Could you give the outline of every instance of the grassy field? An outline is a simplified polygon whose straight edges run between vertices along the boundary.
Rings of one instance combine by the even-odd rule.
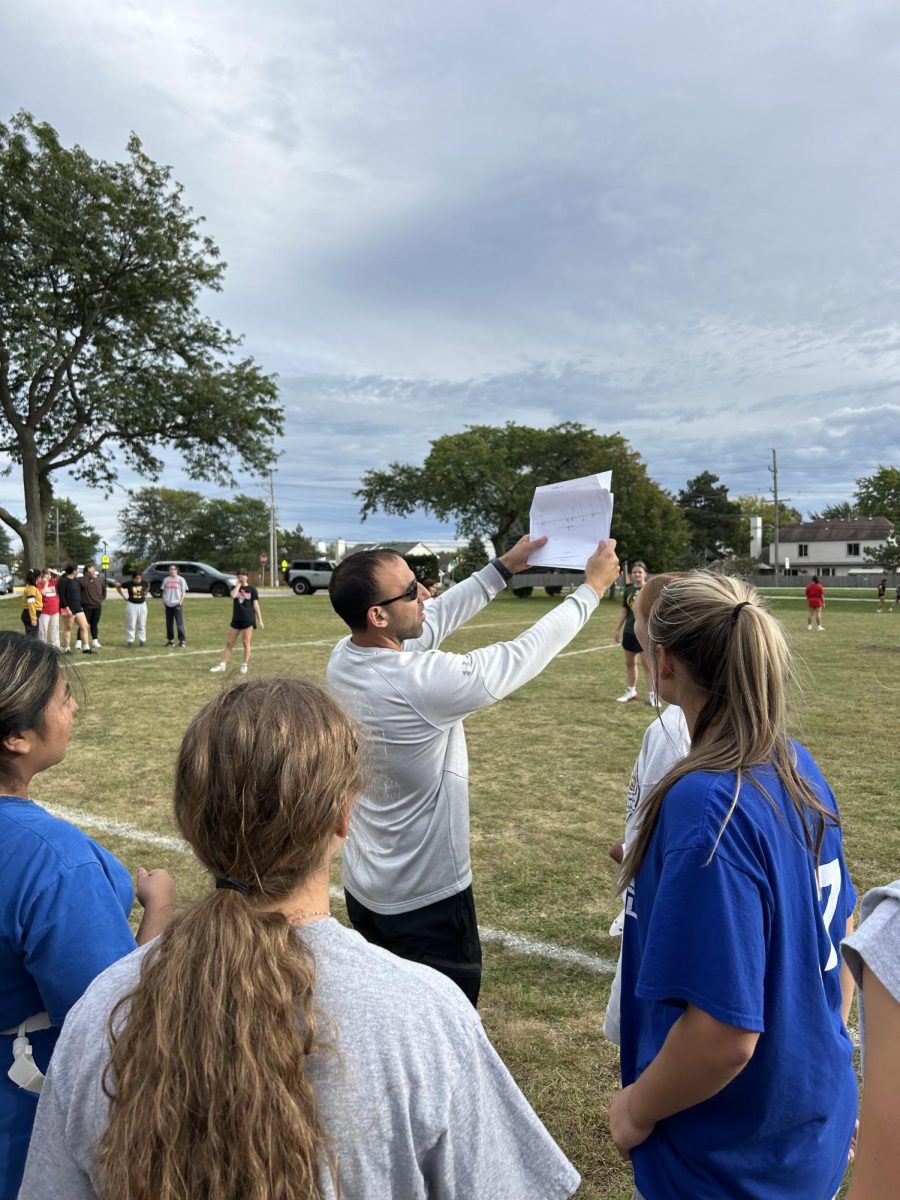
[[[475,887],[481,925],[584,952],[612,965],[618,946],[606,933],[618,907],[607,846],[621,836],[626,783],[651,711],[644,703],[616,704],[623,685],[622,653],[611,641],[618,609],[605,602],[586,629],[538,680],[468,722]],[[147,649],[125,651],[121,602],[107,602],[101,628],[102,652],[74,659],[86,693],[67,760],[35,783],[36,799],[82,809],[89,818],[125,823],[153,834],[173,836],[169,807],[175,751],[188,718],[210,697],[237,677],[236,661],[226,676],[208,674],[224,641],[231,606],[227,602],[189,596],[185,610],[188,647],[167,651],[160,603],[151,608]],[[828,603],[825,634],[807,633],[804,603],[783,597],[773,602],[796,648],[802,689],[794,699],[794,730],[817,757],[843,808],[846,856],[859,893],[900,873],[900,831],[894,798],[899,766],[895,714],[900,696],[900,613],[881,615],[855,597]],[[539,956],[526,956],[490,941],[485,948],[485,979],[480,1007],[487,1030],[524,1091],[584,1177],[582,1200],[624,1200],[631,1195],[630,1169],[619,1161],[606,1132],[605,1113],[617,1080],[617,1056],[600,1031],[611,974],[599,962],[591,969]],[[266,629],[255,637],[252,674],[303,674],[321,681],[331,646],[343,631],[324,596],[262,598]],[[514,636],[559,601],[502,597],[445,644],[460,651]],[[130,867],[166,865],[177,877],[182,898],[190,900],[209,885],[188,857],[171,848],[146,846],[122,829],[95,834]],[[19,597],[0,602],[0,627],[19,628]]]

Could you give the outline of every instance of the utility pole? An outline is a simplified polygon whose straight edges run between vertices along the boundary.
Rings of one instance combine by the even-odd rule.
[[[774,579],[776,587],[778,583],[779,561],[779,513],[777,457],[776,450],[772,448],[772,464],[769,468],[773,481],[774,517],[774,560],[775,574]]]
[[[276,567],[277,545],[277,532],[273,473],[270,469],[269,475],[270,497],[270,548],[269,553],[270,579],[272,587],[278,587],[278,577]]]

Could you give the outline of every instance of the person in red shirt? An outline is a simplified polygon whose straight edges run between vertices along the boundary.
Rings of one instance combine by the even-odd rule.
[[[37,586],[43,597],[43,606],[39,616],[39,637],[56,648],[60,649],[59,622],[59,611],[60,607],[56,584],[56,573],[48,567],[43,570],[38,581]]]
[[[824,598],[825,588],[820,584],[817,574],[805,588],[808,608],[808,630],[812,631],[814,618],[818,631],[824,631],[821,616],[825,603]]]

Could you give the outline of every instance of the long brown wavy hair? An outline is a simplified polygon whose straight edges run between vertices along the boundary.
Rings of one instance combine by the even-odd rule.
[[[622,891],[633,881],[642,864],[656,828],[664,798],[677,781],[691,772],[735,772],[736,780],[733,801],[716,839],[716,848],[737,805],[743,776],[755,767],[771,764],[802,820],[808,849],[817,861],[826,825],[839,825],[837,815],[822,802],[797,769],[795,750],[786,733],[788,688],[792,677],[790,656],[781,627],[754,588],[739,579],[696,570],[665,584],[649,610],[643,603],[640,611],[647,621],[651,667],[655,676],[657,648],[664,647],[675,656],[707,697],[693,729],[691,751],[671,767],[642,803],[640,824],[623,861],[618,885]]]
[[[287,897],[328,862],[332,838],[362,786],[357,728],[332,697],[310,682],[287,678],[248,681],[222,693],[197,714],[184,737],[177,763],[174,805],[177,824],[199,860],[216,878],[229,877],[248,886],[248,893],[218,888],[177,917],[146,955],[137,987],[117,1005],[108,1023],[112,1052],[102,1081],[111,1108],[98,1153],[105,1196],[112,1200],[308,1200],[322,1196],[319,1172],[325,1162],[337,1191],[337,1164],[321,1123],[306,1066],[310,1054],[323,1048],[313,1003],[314,957],[282,913],[261,909]]]

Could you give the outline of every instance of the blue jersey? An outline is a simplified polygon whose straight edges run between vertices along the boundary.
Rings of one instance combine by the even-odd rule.
[[[117,859],[82,832],[26,800],[0,796],[0,1029],[10,1028],[46,1009],[56,1028],[29,1034],[37,1066],[45,1073],[65,1015],[97,975],[136,946],[127,919],[134,899],[130,875]],[[0,1200],[14,1200],[18,1192],[38,1096],[20,1089],[6,1077],[12,1062],[13,1036],[0,1036]]]
[[[827,1200],[840,1189],[858,1104],[852,1045],[841,1019],[840,946],[856,897],[844,863],[840,829],[827,828],[817,867],[805,844],[802,821],[772,769],[764,766],[754,772],[770,799],[745,775],[738,802],[713,854],[713,847],[733,801],[735,773],[691,773],[668,791],[645,859],[627,897],[623,951],[621,1045],[623,1085],[630,1085],[653,1060],[687,1003],[724,1023],[761,1034],[751,1061],[729,1085],[711,1099],[661,1121],[647,1141],[631,1152],[637,1188],[649,1200]],[[807,750],[797,745],[799,771],[828,807],[836,812],[834,798]]]

